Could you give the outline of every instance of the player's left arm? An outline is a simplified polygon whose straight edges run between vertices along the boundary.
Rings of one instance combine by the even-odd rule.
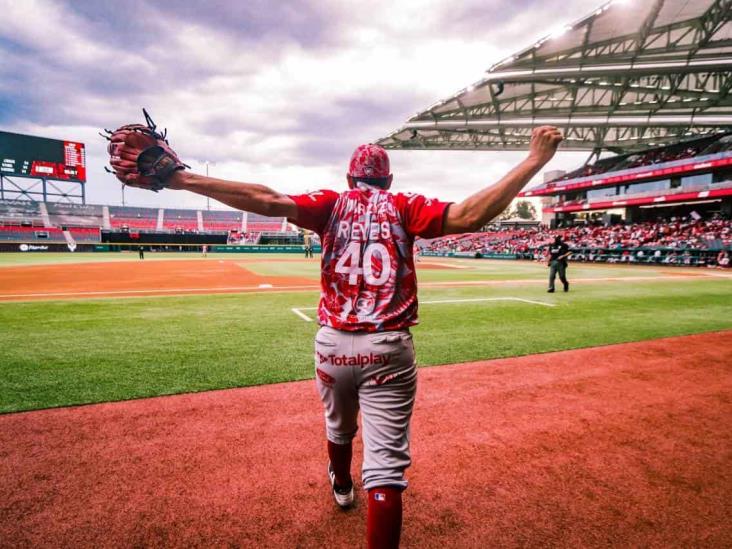
[[[251,183],[235,182],[200,175],[181,170],[177,170],[166,183],[170,189],[185,190],[209,197],[235,208],[270,217],[278,217],[297,218],[297,207],[295,201],[287,195],[278,192],[264,185]]]

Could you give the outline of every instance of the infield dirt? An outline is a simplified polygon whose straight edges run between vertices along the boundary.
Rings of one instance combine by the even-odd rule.
[[[259,276],[233,261],[203,261],[197,260],[151,261],[142,260],[116,263],[80,263],[72,265],[40,265],[0,268],[0,301],[5,300],[93,297],[118,297],[138,295],[143,292],[148,295],[212,293],[238,291],[254,291],[264,287],[285,287],[289,288],[306,285],[317,289],[317,280],[301,277]]]
[[[247,263],[264,263],[266,259],[231,260],[227,259],[150,260],[11,266],[0,268],[0,302],[12,301],[135,297],[276,291],[316,291],[320,288],[317,276],[286,276],[260,275],[245,267]],[[731,274],[711,273],[698,269],[660,268],[649,274],[643,270],[633,271],[621,268],[618,276],[583,278],[572,277],[572,282],[645,281],[652,279],[669,281],[710,277],[730,278]],[[493,280],[480,273],[474,273],[475,280],[450,280],[421,282],[419,287],[456,287],[480,285],[484,286],[512,284],[546,285],[545,279],[529,279]],[[462,263],[433,262],[423,261],[416,265],[419,271],[459,271],[466,268]],[[276,258],[276,263],[313,264],[313,260]]]
[[[411,484],[405,495],[404,547],[587,546],[729,547],[732,543],[729,521],[732,514],[732,398],[731,331],[467,364],[422,369],[412,433],[414,465],[407,474]],[[356,509],[343,513],[332,503],[325,474],[325,450],[321,407],[311,381],[0,416],[0,546],[160,546],[361,547],[364,539],[364,497],[360,493]],[[360,463],[361,447],[357,444],[355,462]]]

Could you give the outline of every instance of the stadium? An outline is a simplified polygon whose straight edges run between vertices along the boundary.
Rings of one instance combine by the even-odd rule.
[[[476,232],[415,239],[420,323],[412,328],[419,370],[401,543],[405,547],[731,546],[732,342],[732,2],[721,0],[613,0],[492,65],[479,80],[416,113],[395,130],[368,137],[394,155],[507,154],[529,151],[533,128],[554,125],[565,135],[556,157],[565,155],[567,169],[548,169],[522,191],[506,211]],[[322,405],[314,388],[313,338],[318,330],[321,277],[321,236],[285,217],[160,199],[158,205],[87,199],[101,163],[79,139],[43,137],[0,126],[0,474],[0,545],[4,547],[111,546],[362,547],[367,531],[367,496],[357,493],[353,509],[337,510],[329,494]],[[558,237],[569,245],[569,289],[547,294],[551,246]],[[354,485],[361,489],[362,426],[354,442]],[[534,218],[516,216],[521,203],[536,210]]]

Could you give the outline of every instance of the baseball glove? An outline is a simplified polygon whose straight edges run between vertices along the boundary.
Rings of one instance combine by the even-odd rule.
[[[108,150],[112,170],[105,168],[109,173],[114,173],[118,180],[126,185],[148,189],[156,192],[168,186],[166,182],[175,171],[188,168],[171,148],[167,140],[167,129],[160,133],[147,111],[143,109],[146,125],[138,124],[125,125],[113,131],[105,129],[100,135],[109,141]]]

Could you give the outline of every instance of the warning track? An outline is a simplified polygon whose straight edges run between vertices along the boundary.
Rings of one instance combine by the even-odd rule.
[[[412,437],[414,465],[409,471],[410,488],[405,495],[404,547],[585,546],[732,546],[729,516],[732,493],[732,397],[732,331],[435,368],[421,369]],[[328,491],[322,410],[311,381],[0,416],[0,538],[6,546],[164,546],[359,547],[364,541],[365,507],[362,493],[353,512],[337,510]],[[357,443],[355,460],[360,462],[361,448]]]

